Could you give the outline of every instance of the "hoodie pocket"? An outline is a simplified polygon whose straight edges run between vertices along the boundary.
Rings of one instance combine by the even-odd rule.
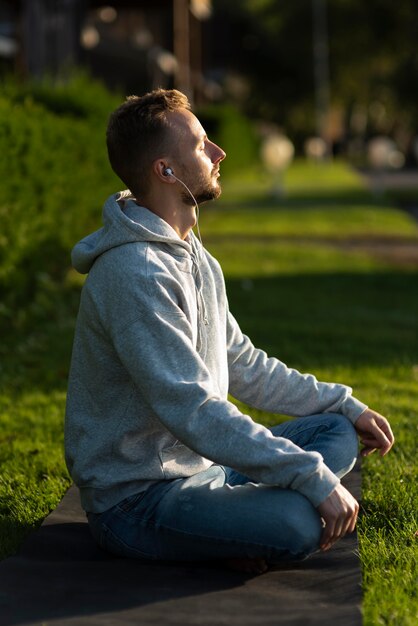
[[[160,456],[164,477],[168,479],[191,476],[206,469],[213,463],[193,451],[186,446],[180,443],[174,445],[166,448],[160,452]]]

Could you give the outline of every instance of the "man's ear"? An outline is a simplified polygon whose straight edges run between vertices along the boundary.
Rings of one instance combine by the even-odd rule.
[[[154,161],[152,165],[152,170],[153,172],[161,182],[168,183],[174,183],[176,182],[174,178],[166,173],[166,170],[171,168],[170,167],[167,159],[163,159],[159,158]]]

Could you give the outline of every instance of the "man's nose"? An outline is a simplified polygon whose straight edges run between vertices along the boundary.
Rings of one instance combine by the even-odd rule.
[[[211,159],[214,164],[216,164],[223,160],[226,156],[226,153],[216,144],[212,142],[211,143]]]

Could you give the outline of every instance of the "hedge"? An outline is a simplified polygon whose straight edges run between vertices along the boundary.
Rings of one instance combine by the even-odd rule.
[[[75,241],[100,224],[101,208],[104,197],[121,186],[107,162],[104,131],[108,114],[122,99],[109,94],[105,88],[83,76],[78,76],[66,84],[52,86],[48,81],[40,84],[19,84],[9,79],[3,82],[0,96],[0,322],[20,328],[29,314],[28,309],[48,282],[62,280],[69,267],[69,252]]]

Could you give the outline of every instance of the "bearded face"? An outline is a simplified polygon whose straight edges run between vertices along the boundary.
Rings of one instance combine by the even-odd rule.
[[[218,168],[210,175],[205,175],[201,172],[198,178],[198,180],[190,181],[190,185],[186,180],[185,182],[193,194],[198,205],[199,204],[216,199],[221,195],[221,187],[218,181]],[[185,205],[192,206],[194,202],[190,194],[183,188],[182,195],[182,199]]]
[[[202,126],[196,116],[187,110],[172,112],[170,119],[173,126],[170,160],[173,166],[174,173],[185,186],[180,191],[182,202],[187,206],[194,206],[195,200],[199,204],[219,197],[221,193],[221,188],[218,182],[220,163],[225,157],[225,152],[208,138]]]

